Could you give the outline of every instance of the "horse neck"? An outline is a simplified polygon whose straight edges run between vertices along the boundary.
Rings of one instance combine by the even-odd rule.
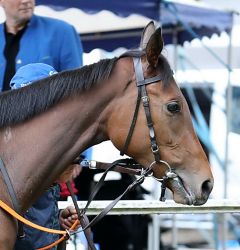
[[[111,84],[112,81],[108,81],[84,93],[77,96],[68,98],[62,102],[30,120],[17,125],[0,131],[0,156],[5,163],[20,203],[24,211],[32,202],[34,197],[39,196],[42,191],[52,184],[56,178],[72,160],[88,147],[108,139],[105,130],[105,126],[109,110],[109,105],[112,101],[117,91],[117,83]]]

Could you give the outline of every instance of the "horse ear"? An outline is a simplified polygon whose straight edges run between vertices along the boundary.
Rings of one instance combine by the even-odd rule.
[[[145,50],[148,42],[150,38],[155,31],[155,29],[154,22],[152,21],[148,23],[144,29],[142,33],[140,45],[140,48],[143,50]]]
[[[161,28],[158,28],[151,36],[147,44],[146,49],[146,53],[147,59],[150,65],[151,65],[154,67],[156,67],[158,62],[158,59],[160,55],[163,48],[164,43],[163,42],[162,33]]]

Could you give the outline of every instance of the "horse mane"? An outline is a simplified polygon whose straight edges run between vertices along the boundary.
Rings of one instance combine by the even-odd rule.
[[[70,96],[76,95],[78,93],[82,93],[97,85],[110,77],[113,68],[118,58],[109,59],[104,59],[94,64],[83,66],[82,68],[65,71],[59,73],[35,82],[35,83],[19,89],[0,93],[0,128],[18,124],[32,118],[37,115],[45,111]],[[158,64],[162,75],[164,84],[166,85],[172,77],[172,71],[167,61],[164,56],[160,55]],[[130,56],[133,57],[140,57],[146,53],[144,51],[136,49],[128,51],[121,55],[119,58]]]
[[[113,68],[118,58],[111,59],[105,59],[93,64],[84,66],[81,68],[72,70],[64,71],[41,80],[37,81],[32,84],[22,88],[10,91],[0,93],[0,128],[20,123],[29,119],[43,112],[58,103],[62,101],[67,97],[74,95],[77,93],[86,91],[109,78]]]

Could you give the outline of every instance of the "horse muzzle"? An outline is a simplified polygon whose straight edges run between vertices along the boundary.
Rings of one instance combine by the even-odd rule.
[[[202,184],[199,192],[193,192],[189,186],[188,187],[178,175],[177,177],[170,179],[169,180],[169,187],[173,193],[173,198],[176,203],[178,203],[197,206],[205,204],[212,190],[213,186],[213,181],[209,180],[204,181]]]

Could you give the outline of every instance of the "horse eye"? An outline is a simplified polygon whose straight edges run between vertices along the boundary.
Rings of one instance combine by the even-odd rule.
[[[167,110],[172,113],[175,113],[180,112],[181,108],[179,104],[176,102],[172,102],[167,105]]]

